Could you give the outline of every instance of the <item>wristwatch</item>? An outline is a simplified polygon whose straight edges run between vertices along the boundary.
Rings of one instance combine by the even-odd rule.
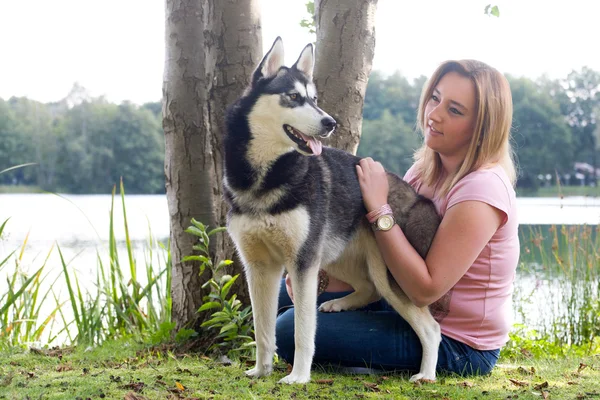
[[[372,229],[375,231],[387,231],[391,229],[395,224],[396,223],[393,214],[384,214],[380,216],[379,216],[376,221],[372,223]]]

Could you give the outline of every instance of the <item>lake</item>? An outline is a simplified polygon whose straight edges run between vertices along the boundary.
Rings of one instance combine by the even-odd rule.
[[[3,236],[0,240],[0,262],[12,251],[20,247],[28,235],[27,245],[23,254],[22,269],[31,272],[40,267],[53,244],[58,244],[70,268],[76,269],[83,287],[91,287],[95,281],[98,256],[107,260],[111,199],[111,195],[65,195],[43,194],[0,194],[0,224],[9,217]],[[597,225],[600,221],[600,198],[568,197],[563,199],[555,198],[518,198],[518,213],[522,231],[529,225],[576,225],[580,224]],[[150,234],[156,240],[166,240],[169,235],[169,218],[166,195],[127,195],[125,201],[129,231],[136,257],[143,268],[147,245]],[[115,200],[115,232],[122,261],[126,259],[125,238],[121,201],[118,196]],[[531,312],[538,314],[539,307],[551,294],[551,285],[545,285],[532,300]],[[540,286],[535,278],[523,276],[518,279],[518,291],[529,292],[529,288]],[[58,274],[62,269],[59,257],[55,249],[49,258],[46,270]],[[5,273],[14,269],[14,263],[5,266],[0,272],[0,290],[6,290]]]

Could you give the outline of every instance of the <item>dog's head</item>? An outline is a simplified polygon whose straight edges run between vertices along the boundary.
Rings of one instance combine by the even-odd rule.
[[[312,43],[306,46],[293,66],[288,68],[283,65],[284,51],[282,40],[279,36],[253,73],[251,86],[248,94],[254,94],[257,98],[255,103],[248,117],[253,133],[266,136],[260,140],[269,140],[270,146],[286,148],[288,152],[290,147],[305,155],[319,155],[322,150],[322,144],[318,139],[327,138],[334,130],[337,122],[329,115],[317,106],[317,94],[315,85],[312,81],[314,60]]]

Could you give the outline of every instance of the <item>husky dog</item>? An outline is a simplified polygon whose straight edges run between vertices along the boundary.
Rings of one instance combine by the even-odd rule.
[[[227,132],[224,142],[225,150],[224,195],[230,206],[227,227],[243,262],[251,296],[257,347],[256,366],[245,373],[256,378],[271,373],[274,353],[276,349],[275,332],[278,293],[284,268],[289,273],[294,291],[295,309],[295,357],[292,372],[280,381],[286,383],[304,383],[309,381],[316,327],[318,272],[320,267],[332,276],[350,284],[356,290],[346,297],[323,303],[319,311],[334,312],[360,308],[383,297],[415,330],[424,349],[420,372],[410,379],[434,379],[441,333],[439,326],[426,307],[420,308],[412,304],[390,275],[378,249],[372,229],[365,217],[366,213],[355,169],[360,159],[343,151],[323,146],[319,139],[328,137],[336,127],[336,121],[317,106],[317,91],[312,81],[313,67],[313,49],[311,43],[304,48],[295,64],[290,68],[283,66],[284,53],[282,40],[278,37],[253,74],[251,85],[227,111]],[[389,201],[396,219],[410,242],[422,256],[426,255],[440,221],[432,202],[415,193],[411,186],[395,175],[389,173],[390,192]],[[341,341],[345,332],[339,332]]]

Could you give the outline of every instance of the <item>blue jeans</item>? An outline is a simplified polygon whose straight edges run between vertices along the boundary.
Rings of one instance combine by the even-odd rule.
[[[421,343],[410,325],[383,299],[359,310],[330,313],[318,312],[314,360],[314,364],[331,365],[349,367],[365,367],[386,370],[397,370],[419,372],[422,354]],[[439,349],[437,370],[464,375],[484,375],[489,373],[497,362],[500,350],[481,351],[443,335]],[[279,308],[276,326],[276,336],[277,352],[280,357],[293,364],[295,347],[294,340],[294,308],[285,288],[285,283],[282,279],[279,301]],[[333,299],[345,296],[350,292],[324,293],[318,297],[318,304]]]

